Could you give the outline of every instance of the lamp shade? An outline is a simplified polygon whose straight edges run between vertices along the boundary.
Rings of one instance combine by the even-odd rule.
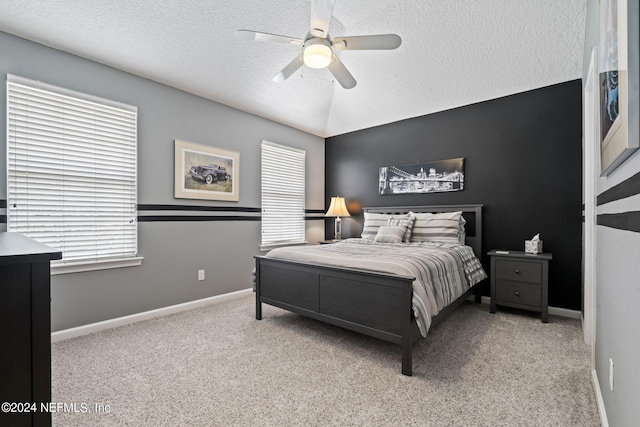
[[[346,207],[345,200],[343,197],[332,197],[330,205],[328,210],[324,216],[331,217],[349,217],[350,215]]]

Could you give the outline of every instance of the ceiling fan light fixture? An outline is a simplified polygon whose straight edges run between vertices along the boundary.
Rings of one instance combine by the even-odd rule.
[[[334,51],[349,50],[390,50],[398,48],[402,42],[401,37],[396,34],[386,34],[339,37],[334,39],[329,36],[329,28],[336,0],[312,0],[310,31],[304,39],[294,37],[265,33],[249,30],[239,30],[235,32],[236,37],[242,40],[251,40],[293,44],[303,47],[291,61],[273,77],[273,81],[281,82],[286,80],[303,66],[316,69],[328,68],[329,72],[344,89],[351,89],[355,87],[357,82]]]
[[[307,41],[304,46],[303,56],[304,64],[310,68],[319,69],[327,67],[331,63],[332,53],[330,42],[325,39],[314,38]]]

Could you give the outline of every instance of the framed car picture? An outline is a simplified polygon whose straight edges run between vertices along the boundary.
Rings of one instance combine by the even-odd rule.
[[[179,198],[236,201],[239,201],[239,153],[203,145],[188,142],[175,139],[175,186],[174,197]]]

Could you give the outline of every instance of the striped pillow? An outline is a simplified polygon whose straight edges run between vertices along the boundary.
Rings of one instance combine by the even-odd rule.
[[[404,242],[410,242],[410,240],[415,220],[415,216],[407,214],[406,216],[400,216],[402,217],[395,216],[389,219],[387,225],[401,226],[405,228],[406,230],[402,240]]]
[[[380,227],[387,225],[390,219],[399,218],[409,218],[409,215],[401,215],[385,214],[364,212],[364,223],[363,230],[361,234],[361,238],[374,241]]]
[[[377,234],[374,240],[379,243],[401,243],[406,231],[406,227],[397,225],[382,225],[379,229]]]
[[[459,243],[460,241],[462,211],[458,212],[448,212],[435,214],[427,213],[415,213],[415,222],[411,236],[411,242],[442,242]]]

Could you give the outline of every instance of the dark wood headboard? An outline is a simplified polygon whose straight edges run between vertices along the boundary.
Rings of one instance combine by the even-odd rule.
[[[452,212],[462,211],[464,217],[466,221],[465,230],[466,238],[465,243],[473,248],[474,252],[479,259],[481,259],[482,245],[482,204],[472,204],[470,205],[434,205],[412,206],[373,207],[364,207],[362,211],[372,213],[397,214],[404,214],[409,212],[422,213],[429,213]]]

